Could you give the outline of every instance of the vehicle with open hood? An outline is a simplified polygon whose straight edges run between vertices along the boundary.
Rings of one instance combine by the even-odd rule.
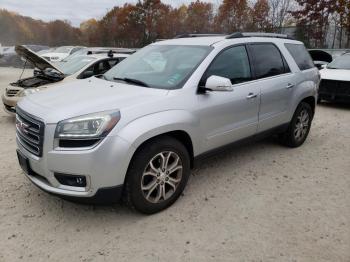
[[[58,83],[72,81],[79,79],[84,79],[95,75],[99,75],[104,73],[130,55],[125,53],[105,53],[77,56],[65,62],[61,62],[54,65],[36,54],[24,46],[16,46],[15,50],[19,56],[20,56],[30,63],[34,65],[34,76],[26,78],[20,79],[17,81],[9,84],[2,96],[5,111],[11,114],[15,114],[15,108],[17,103],[22,97],[39,91]]]
[[[319,102],[323,100],[331,101],[335,101],[350,102],[350,53],[346,53],[336,58],[330,63],[320,71],[321,77],[321,81],[318,94],[318,100]]]

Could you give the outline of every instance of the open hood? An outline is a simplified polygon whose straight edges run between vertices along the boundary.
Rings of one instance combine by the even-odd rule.
[[[333,61],[332,55],[325,51],[321,50],[309,50],[309,52],[311,56],[313,61],[321,61],[329,63]]]
[[[37,68],[43,71],[47,69],[51,69],[56,71],[63,75],[64,75],[58,68],[53,65],[43,58],[39,56],[35,53],[29,49],[21,45],[17,45],[15,48],[16,53],[21,57],[30,62]]]

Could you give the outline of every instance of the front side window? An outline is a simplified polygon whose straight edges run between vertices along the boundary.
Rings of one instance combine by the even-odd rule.
[[[232,84],[236,84],[252,80],[250,67],[249,60],[245,46],[235,46],[237,47],[232,47],[223,51],[215,58],[213,62],[209,67],[204,77],[201,82],[201,85],[205,85],[206,79],[213,75],[224,77],[230,79]]]
[[[307,51],[304,45],[300,44],[285,44],[285,46],[291,55],[294,59],[298,66],[300,70],[306,70],[314,67],[314,64],[309,53]]]
[[[267,43],[268,44],[254,44],[250,45],[250,50],[253,56],[254,65],[255,73],[256,78],[264,78],[279,75],[285,73],[285,67],[283,59],[280,52],[275,45]]]
[[[209,53],[213,48],[208,46],[174,45],[150,45],[140,50],[115,66],[104,75],[104,79],[111,81],[124,81],[127,83],[141,83],[145,86],[153,88],[166,89],[174,89],[181,88],[184,82],[190,77],[193,72]]]

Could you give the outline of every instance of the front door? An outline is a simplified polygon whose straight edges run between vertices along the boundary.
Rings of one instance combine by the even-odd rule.
[[[201,136],[203,140],[201,144],[202,145],[201,152],[204,152],[225,145],[255,134],[257,129],[258,121],[258,114],[260,95],[260,85],[256,82],[251,82],[252,76],[249,60],[246,48],[244,45],[228,47],[217,56],[207,70],[201,82],[201,86],[205,84],[207,78],[213,75],[229,78],[233,87],[233,91],[221,92],[209,92],[198,95],[200,124],[202,132]]]

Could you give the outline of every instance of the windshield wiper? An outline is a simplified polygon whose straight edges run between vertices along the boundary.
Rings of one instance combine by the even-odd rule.
[[[134,84],[145,87],[149,87],[150,86],[146,83],[142,81],[137,79],[127,78],[121,78],[115,77],[112,79],[116,80],[123,81],[125,82]]]

